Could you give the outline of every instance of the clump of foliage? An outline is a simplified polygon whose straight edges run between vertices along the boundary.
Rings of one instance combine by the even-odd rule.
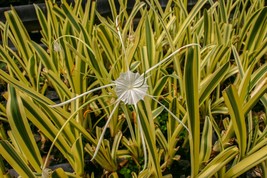
[[[39,6],[34,6],[42,29],[42,45],[35,43],[29,36],[14,9],[5,13],[7,23],[0,23],[0,30],[3,43],[0,47],[0,60],[7,69],[0,71],[1,80],[7,85],[7,90],[3,95],[8,103],[0,105],[0,122],[8,127],[0,127],[0,175],[8,176],[6,162],[22,177],[58,176],[63,177],[93,177],[97,176],[118,177],[170,177],[177,174],[171,172],[177,163],[188,162],[190,166],[190,171],[186,170],[183,174],[190,172],[190,177],[236,177],[243,174],[260,170],[262,178],[267,176],[266,162],[267,158],[266,133],[267,83],[266,79],[267,27],[267,8],[262,1],[241,0],[237,1],[198,1],[191,11],[187,11],[187,1],[169,1],[163,10],[158,1],[137,1],[131,11],[127,11],[127,1],[120,1],[118,10],[113,1],[109,1],[111,12],[111,17],[104,17],[96,11],[96,1],[90,1],[82,8],[82,0],[77,1],[71,5],[64,1],[59,5],[46,0],[47,14],[43,13]],[[59,151],[73,170],[69,171],[49,166],[51,156]],[[89,170],[87,162],[90,160],[99,171]],[[59,101],[46,97],[49,92],[55,93]],[[41,148],[48,139],[51,143],[48,150]],[[10,47],[10,41],[16,49]]]

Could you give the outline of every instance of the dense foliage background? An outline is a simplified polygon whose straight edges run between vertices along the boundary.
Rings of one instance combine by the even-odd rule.
[[[266,125],[267,95],[267,9],[265,1],[241,0],[198,1],[192,9],[187,9],[188,1],[169,1],[163,9],[159,1],[136,1],[132,9],[127,9],[127,1],[120,0],[117,7],[113,0],[107,1],[110,8],[110,16],[104,16],[97,11],[96,1],[88,1],[84,7],[81,0],[71,5],[64,0],[60,5],[46,0],[46,14],[39,6],[34,5],[40,26],[41,39],[37,42],[33,40],[14,9],[5,12],[6,22],[0,22],[0,32],[2,43],[0,47],[0,83],[1,87],[0,120],[0,177],[10,177],[15,172],[23,177],[168,177],[190,176],[195,177],[267,177],[267,129]],[[132,86],[126,76],[123,87],[134,92],[141,90],[144,85],[148,87],[144,97],[136,103],[126,103],[125,97],[118,94],[116,80],[129,72],[145,77],[142,83]],[[61,106],[50,106],[67,101],[76,98]]]

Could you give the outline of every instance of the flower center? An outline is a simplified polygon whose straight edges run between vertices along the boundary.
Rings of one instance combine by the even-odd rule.
[[[117,80],[115,80],[116,88],[116,93],[119,98],[126,104],[136,104],[139,100],[144,99],[144,97],[146,94],[148,86],[145,79],[144,75],[140,75],[139,73],[134,73],[130,71],[126,71],[128,72],[123,73],[122,72]]]

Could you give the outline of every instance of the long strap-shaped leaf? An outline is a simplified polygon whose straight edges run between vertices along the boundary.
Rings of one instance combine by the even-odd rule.
[[[27,86],[23,83],[19,81],[18,81],[7,74],[4,71],[0,70],[0,77],[5,81],[21,91],[25,92],[28,95],[35,100],[43,107],[47,109],[48,105],[50,105],[54,103],[43,95],[37,92],[31,88]],[[75,123],[76,121],[69,120],[72,125],[73,126],[81,132],[82,132],[85,138],[93,142],[94,142],[94,140],[91,136],[82,126]],[[63,109],[59,107],[55,109],[58,111],[64,118],[69,118],[69,114]]]
[[[43,95],[37,92],[33,89],[22,82],[17,80],[2,70],[0,70],[0,75],[1,79],[15,87],[17,89],[24,92],[40,103],[42,103],[46,105],[52,105],[53,103],[52,101]],[[62,108],[58,108],[56,109],[60,111],[59,112],[67,118],[69,116],[66,111],[65,112]]]
[[[226,149],[221,152],[209,163],[205,167],[197,177],[200,178],[204,178],[211,177],[228,163],[238,154],[238,148],[235,146],[233,146]]]
[[[219,68],[213,73],[209,76],[208,76],[204,82],[200,84],[200,94],[199,103],[200,105],[208,98],[211,93],[218,85],[220,83],[227,73],[228,69],[229,70],[230,65],[228,62],[221,67]]]
[[[50,120],[49,116],[47,116],[47,110],[42,110],[33,102],[32,101],[30,97],[22,96],[22,101],[26,111],[27,117],[46,137],[52,141],[55,137],[58,132],[59,129],[57,129],[54,123]],[[58,140],[55,144],[60,151],[65,157],[69,162],[72,166],[73,162],[73,156],[71,153],[70,146],[69,146],[65,135],[63,134],[59,136]]]
[[[225,103],[228,108],[231,119],[232,119],[234,131],[237,138],[237,141],[239,146],[241,158],[245,156],[245,154],[247,143],[247,132],[245,119],[244,114],[242,108],[242,103],[239,96],[238,97],[238,92],[236,88],[232,85],[230,87],[226,89],[223,93],[223,96],[225,100]]]
[[[9,89],[9,95],[7,105],[7,115],[9,123],[11,127],[11,132],[14,134],[16,142],[19,144],[21,150],[31,165],[37,172],[41,172],[42,160],[41,156],[34,138],[27,120],[25,110],[24,110],[22,101],[20,97],[16,91],[14,87],[10,86]]]
[[[212,123],[209,117],[207,115],[204,122],[204,125],[201,140],[199,159],[200,159],[200,163],[204,162],[208,162],[209,161],[212,150]]]
[[[248,156],[241,161],[239,162],[226,172],[225,177],[225,178],[236,177],[237,177],[242,174],[249,170],[255,166],[259,164],[267,159],[267,146],[265,146],[258,151]]]
[[[17,49],[21,53],[22,59],[23,59],[25,64],[26,64],[32,54],[32,53],[27,43],[30,39],[29,35],[26,30],[22,22],[19,18],[13,7],[11,11],[9,11],[5,12],[5,16],[7,21],[14,36],[14,39],[16,39],[16,41],[13,41],[13,43]]]
[[[20,176],[25,177],[31,178],[35,178],[35,176],[28,165],[26,163],[17,152],[8,141],[5,141],[1,140],[0,143],[0,147],[1,153],[0,153],[5,159],[17,172]]]
[[[8,51],[4,49],[1,45],[0,47],[0,57],[5,60],[3,61],[6,62],[9,66],[10,70],[12,70],[12,71],[16,77],[22,81],[27,84],[28,82],[26,78],[23,74],[20,69],[17,65],[16,61],[10,56]],[[27,68],[22,64],[20,65],[25,68]]]
[[[152,165],[151,171],[152,171],[155,173],[155,177],[162,177],[161,169],[160,166],[159,161],[159,157],[156,146],[155,133],[154,126],[152,118],[152,113],[150,109],[149,105],[147,102],[147,100],[146,99],[144,103],[143,101],[138,102],[137,110],[139,117],[141,125],[140,124],[141,129],[143,132],[146,143],[146,146],[150,155],[149,156],[150,160],[149,160]]]
[[[173,44],[177,44],[180,39],[182,34],[193,20],[194,18],[199,12],[205,4],[206,4],[207,0],[201,0],[203,1],[198,1],[194,7],[188,15],[184,22],[183,23],[179,28],[179,30],[176,35],[173,41]]]
[[[196,176],[199,170],[199,162],[200,130],[199,105],[199,64],[198,47],[191,47],[193,48],[189,48],[187,58],[185,64],[184,82],[185,88],[185,92],[186,102],[188,117],[189,129],[192,133],[192,137],[189,142],[190,143],[191,165],[191,176],[194,177]]]

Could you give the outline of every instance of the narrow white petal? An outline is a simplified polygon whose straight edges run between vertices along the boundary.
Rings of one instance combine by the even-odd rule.
[[[140,129],[141,136],[141,140],[143,148],[144,158],[144,163],[143,170],[141,172],[145,170],[147,166],[147,161],[148,163],[147,159],[148,155],[147,157],[147,152],[145,138],[143,129],[140,119],[139,115],[138,110],[137,104],[134,104],[137,116],[137,122]]]
[[[115,103],[116,103],[111,113],[110,114],[110,115],[104,127],[100,137],[98,141],[98,143],[94,153],[91,159],[91,161],[94,160],[100,148],[102,142],[104,138],[104,135],[109,124],[109,121],[110,123],[112,117],[120,102],[119,101],[118,99]]]
[[[172,53],[164,59],[158,63],[147,70],[146,73],[148,73],[156,68],[167,61],[172,57],[178,53],[182,50],[189,47],[194,46],[200,46],[200,45],[196,43],[191,43],[193,44],[188,44],[184,46],[183,46]]]
[[[99,87],[93,89],[85,92],[75,97],[61,103],[54,105],[48,105],[51,107],[57,107],[62,106],[71,102],[79,98],[89,94],[98,90],[112,86],[116,85],[114,84],[109,84],[107,85],[106,85]]]

